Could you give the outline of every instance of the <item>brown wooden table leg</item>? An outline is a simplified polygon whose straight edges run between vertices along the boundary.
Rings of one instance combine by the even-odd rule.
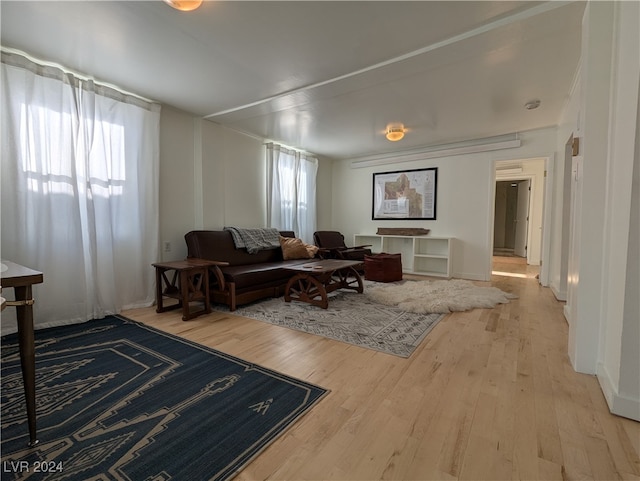
[[[205,303],[205,313],[207,314],[211,313],[210,291],[209,274],[209,269],[205,268],[202,274],[203,278],[202,279],[205,298],[204,305]]]
[[[363,293],[364,289],[362,277],[358,271],[354,267],[350,267],[345,269],[341,269],[333,273],[332,276],[333,280],[338,284],[339,284],[339,288],[345,289],[349,289],[354,290],[359,293]]]
[[[36,419],[35,376],[35,348],[33,318],[33,311],[31,302],[16,306],[16,310],[21,366],[24,384],[24,388],[27,412],[29,434],[30,440],[28,445],[33,448],[38,442],[37,438]],[[14,287],[15,297],[16,302],[32,300],[32,288],[30,286]]]
[[[162,278],[162,274],[165,270],[160,267],[155,267],[156,279],[156,312],[163,312],[163,295]]]
[[[180,270],[180,289],[183,308],[183,321],[189,320],[202,314],[207,314],[211,312],[208,276],[208,267],[199,267],[195,268],[184,269]],[[202,310],[191,312],[189,303],[192,301],[202,301],[204,305]]]
[[[182,320],[185,321],[190,319],[189,292],[189,288],[190,274],[189,270],[185,269],[180,271],[180,284],[181,294],[183,313]]]

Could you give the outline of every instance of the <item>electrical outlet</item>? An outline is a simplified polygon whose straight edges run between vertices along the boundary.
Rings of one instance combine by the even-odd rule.
[[[169,241],[164,241],[164,252],[171,252],[171,242]]]

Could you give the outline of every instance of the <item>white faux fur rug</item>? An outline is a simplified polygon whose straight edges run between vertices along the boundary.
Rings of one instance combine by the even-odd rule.
[[[476,308],[492,308],[501,303],[507,303],[516,296],[494,287],[483,287],[477,286],[470,281],[454,279],[455,280],[428,281],[404,281],[392,284],[366,283],[365,294],[375,302],[390,306],[395,306],[407,312],[422,313],[445,313],[470,310]]]

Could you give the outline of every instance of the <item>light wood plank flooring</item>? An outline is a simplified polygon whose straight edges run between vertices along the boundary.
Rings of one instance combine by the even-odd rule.
[[[640,423],[611,415],[594,376],[574,373],[567,356],[567,325],[562,314],[562,304],[556,301],[550,290],[539,286],[529,266],[513,268],[497,259],[493,270],[507,274],[510,268],[525,276],[494,275],[491,284],[519,295],[519,299],[491,310],[481,309],[448,315],[433,330],[408,360],[229,314],[212,313],[183,323],[178,310],[157,315],[153,308],[131,310],[122,314],[157,328],[330,389],[331,393],[241,472],[235,480],[369,480],[386,479],[409,480],[619,480],[640,480]]]

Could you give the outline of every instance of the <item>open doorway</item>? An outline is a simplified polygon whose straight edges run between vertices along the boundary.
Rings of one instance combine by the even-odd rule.
[[[492,230],[492,276],[500,272],[509,274],[510,272],[522,277],[539,277],[541,270],[543,230],[543,218],[545,199],[546,163],[548,159],[540,158],[506,161],[495,161],[494,212]]]
[[[494,255],[509,257],[513,256],[527,258],[527,244],[529,225],[529,209],[531,186],[531,179],[524,180],[502,181],[496,181],[495,211],[494,216],[494,242],[493,249]]]

